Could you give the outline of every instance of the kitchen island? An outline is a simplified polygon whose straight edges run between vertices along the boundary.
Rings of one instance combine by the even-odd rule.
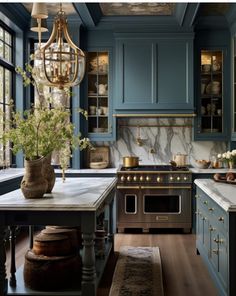
[[[236,284],[235,280],[236,266],[236,255],[235,251],[236,247],[236,193],[236,185],[217,182],[211,179],[196,179],[194,182],[196,186],[196,244],[197,250],[201,255],[221,296],[232,296],[236,295]]]
[[[95,296],[98,278],[102,272],[96,274],[96,263],[94,249],[94,233],[96,229],[96,216],[103,211],[105,207],[110,208],[109,215],[109,221],[112,222],[112,206],[115,190],[116,178],[67,178],[64,184],[61,179],[57,179],[52,194],[45,194],[43,199],[25,199],[19,189],[0,196],[0,295],[72,295]],[[33,291],[25,287],[22,282],[22,271],[19,277],[19,281],[16,272],[16,287],[14,287],[15,277],[15,273],[11,271],[10,286],[7,282],[5,264],[6,259],[4,239],[4,234],[7,227],[13,228],[17,225],[41,225],[80,226],[82,234],[83,244],[82,267],[82,276],[81,291],[72,291],[56,292],[43,292]],[[113,229],[111,224],[109,230]]]

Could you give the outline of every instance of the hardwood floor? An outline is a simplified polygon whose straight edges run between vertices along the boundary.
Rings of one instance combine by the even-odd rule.
[[[215,288],[208,272],[200,256],[196,255],[195,240],[195,235],[191,234],[115,234],[114,247],[115,252],[118,252],[120,247],[125,245],[134,246],[159,246],[161,255],[163,274],[164,288],[165,296],[200,296],[204,295],[211,296],[216,296],[217,292]],[[108,264],[98,290],[98,296],[108,296],[114,269],[117,258],[117,253],[109,258]],[[24,257],[25,253],[28,248],[28,239],[25,237],[21,237],[17,240],[16,251],[16,264],[18,268],[24,261]],[[7,272],[9,275],[9,257],[7,260]]]
[[[215,288],[208,272],[200,256],[196,254],[195,241],[195,235],[191,234],[115,234],[115,251],[119,251],[120,246],[128,245],[131,246],[159,246],[161,255],[165,296],[200,296],[205,295],[212,296],[216,296],[217,292]],[[112,270],[108,267],[105,277],[100,285],[99,296],[104,296],[109,295],[108,283],[107,277],[111,277]]]

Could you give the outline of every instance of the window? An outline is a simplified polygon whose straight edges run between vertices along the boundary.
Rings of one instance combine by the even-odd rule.
[[[6,27],[3,23],[0,23],[0,110],[4,112],[5,117],[10,119],[11,114],[10,107],[10,103],[13,98],[13,84],[14,66],[13,61],[14,63],[13,54],[13,42],[14,36],[10,29]],[[12,157],[10,147],[10,142],[4,146],[0,143],[0,168],[7,167],[12,165]],[[8,126],[1,124],[0,127],[0,137],[3,135],[4,131]]]

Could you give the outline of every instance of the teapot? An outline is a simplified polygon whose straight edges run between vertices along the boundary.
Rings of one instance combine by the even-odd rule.
[[[96,81],[95,85],[97,89],[98,94],[101,95],[106,95],[107,93],[107,84],[98,84]]]
[[[187,165],[187,155],[185,154],[178,153],[174,155],[173,156],[173,160],[176,164],[179,167],[183,167]]]

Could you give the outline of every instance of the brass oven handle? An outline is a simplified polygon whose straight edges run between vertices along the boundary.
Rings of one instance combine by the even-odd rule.
[[[192,189],[191,186],[142,186],[139,188],[144,189]]]
[[[119,186],[119,185],[115,188],[120,189],[140,189],[140,187],[138,186]]]

